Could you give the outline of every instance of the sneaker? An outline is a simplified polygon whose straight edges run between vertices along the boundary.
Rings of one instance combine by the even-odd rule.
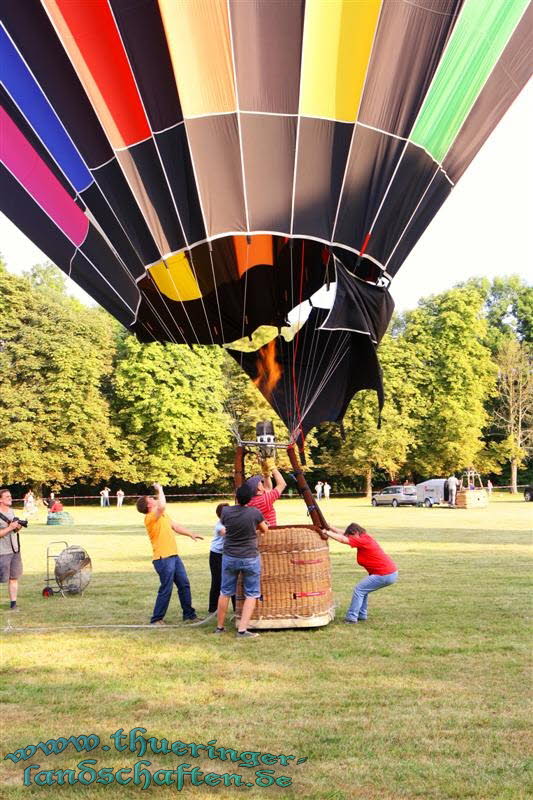
[[[252,638],[259,638],[259,634],[248,630],[246,630],[242,632],[238,631],[236,635],[237,639]]]
[[[357,624],[358,620],[344,619],[344,623],[347,624]]]
[[[194,617],[188,618],[187,618],[183,620],[184,624],[199,623],[203,622],[206,620],[203,618],[195,615]]]
[[[225,628],[223,627],[219,627],[217,626],[213,632],[215,634],[221,634],[225,633]]]
[[[166,625],[165,621],[162,619],[149,623],[154,626],[157,625],[162,626]]]

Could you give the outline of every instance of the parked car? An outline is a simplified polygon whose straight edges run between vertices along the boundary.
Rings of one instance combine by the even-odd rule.
[[[524,500],[528,502],[533,502],[533,484],[527,485],[524,491]]]
[[[373,506],[382,505],[390,505],[394,507],[401,505],[416,505],[417,501],[415,486],[410,485],[408,486],[391,486],[383,489],[379,492],[373,495],[371,502]]]

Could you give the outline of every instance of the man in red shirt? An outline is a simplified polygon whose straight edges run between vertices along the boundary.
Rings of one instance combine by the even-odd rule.
[[[276,513],[274,508],[274,504],[279,498],[287,485],[280,472],[274,467],[271,474],[275,481],[275,488],[272,487],[272,481],[271,476],[255,475],[250,478],[245,482],[252,492],[252,498],[248,505],[256,508],[260,511],[268,525],[272,526],[277,524]]]
[[[344,532],[332,526],[323,532],[332,538],[357,549],[357,562],[366,569],[369,574],[355,586],[350,607],[346,613],[345,622],[353,624],[367,619],[368,611],[368,594],[396,582],[398,578],[398,570],[396,565],[375,540],[360,526],[355,523],[351,523]]]

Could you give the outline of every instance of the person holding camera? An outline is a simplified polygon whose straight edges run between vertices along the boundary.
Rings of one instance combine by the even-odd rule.
[[[8,583],[8,587],[11,611],[18,611],[17,601],[18,581],[23,572],[18,531],[27,525],[26,520],[19,520],[15,515],[12,508],[12,497],[10,491],[6,488],[0,488],[0,583]]]

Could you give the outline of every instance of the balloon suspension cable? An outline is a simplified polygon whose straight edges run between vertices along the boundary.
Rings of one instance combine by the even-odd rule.
[[[298,349],[300,329],[296,333],[293,353],[292,366],[292,373],[293,387],[297,420],[297,425],[294,430],[300,429],[301,443],[299,447],[300,454],[303,454],[305,442],[305,439],[302,427],[302,417],[300,407],[296,374],[296,362]],[[305,244],[303,239],[302,242],[301,267],[300,277],[299,298],[299,306],[301,307],[303,295],[304,261],[304,246]]]
[[[238,445],[242,444],[242,439],[239,428],[239,421],[233,404],[230,398],[223,402],[223,407],[229,419],[227,427],[229,432],[235,439]]]

